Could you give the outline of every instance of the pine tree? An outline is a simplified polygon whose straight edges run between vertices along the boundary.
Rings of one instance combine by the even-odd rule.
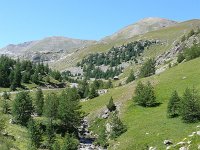
[[[99,96],[98,95],[98,94],[95,88],[92,86],[90,91],[89,94],[89,98],[91,99]]]
[[[59,142],[57,141],[56,140],[52,146],[52,150],[60,150],[61,149],[60,146]]]
[[[41,88],[38,88],[36,92],[35,101],[35,110],[38,115],[41,116],[43,112],[44,100],[44,96],[42,91]]]
[[[48,93],[45,99],[44,109],[43,111],[45,116],[49,118],[56,119],[58,114],[58,109],[59,101],[57,95],[54,93],[50,93],[49,95]]]
[[[106,129],[104,125],[101,129],[100,127],[100,131],[98,132],[100,132],[98,137],[95,142],[97,142],[95,143],[101,146],[106,149],[109,145],[108,142],[106,131]]]
[[[180,102],[181,100],[179,96],[178,95],[177,91],[174,91],[171,96],[169,100],[167,109],[168,115],[169,117],[173,118],[179,116],[180,112]]]
[[[107,106],[108,110],[111,112],[116,110],[116,107],[113,101],[113,98],[111,97]]]
[[[140,72],[139,76],[142,77],[148,77],[154,74],[155,74],[155,60],[153,59],[148,59],[143,65],[140,70]]]
[[[157,103],[155,95],[153,86],[152,86],[149,81],[145,86],[142,82],[138,82],[137,86],[136,87],[135,93],[135,97],[133,98],[136,103],[141,106],[147,107],[151,107],[156,105]]]
[[[17,63],[15,67],[14,73],[14,77],[13,82],[12,84],[16,87],[20,87],[21,85],[21,81],[22,77],[20,67],[20,63]]]
[[[4,114],[8,114],[10,110],[10,106],[9,106],[8,102],[10,99],[10,95],[6,92],[4,92],[2,96],[3,100],[2,108],[3,106],[2,110]]]
[[[31,81],[36,84],[40,83],[39,82],[39,76],[37,71],[35,71],[33,75],[31,77]]]
[[[133,70],[132,70],[129,76],[126,81],[126,83],[127,83],[131,82],[135,80],[135,76]]]
[[[122,134],[127,131],[127,130],[126,126],[125,126],[115,112],[112,117],[111,127],[112,126],[111,138],[116,138]]]
[[[12,114],[16,122],[22,125],[27,125],[28,122],[31,117],[31,115],[33,111],[32,101],[30,96],[28,92],[25,92],[23,91],[19,93],[18,92],[15,99],[13,103],[12,112]]]
[[[53,124],[53,122],[52,118],[49,118],[46,128],[47,141],[49,149],[51,149],[52,146],[55,140],[55,132]]]
[[[181,101],[181,115],[182,119],[186,122],[195,122],[200,120],[200,96],[198,92],[195,88],[191,89],[188,89],[188,87],[185,91]]]
[[[109,79],[107,83],[107,86],[105,87],[109,88],[113,88],[112,81]]]
[[[77,150],[79,142],[78,141],[74,136],[67,133],[64,139],[64,143],[61,149],[62,150]]]
[[[74,88],[70,89],[66,90],[68,91],[63,91],[60,97],[59,108],[59,118],[64,126],[65,126],[67,130],[73,130],[77,128],[80,124],[82,117],[81,107],[79,103],[79,96],[77,90]]]
[[[30,121],[28,123],[28,128],[29,134],[31,141],[31,145],[36,148],[39,148],[42,140],[42,133],[38,124],[32,119],[30,119]]]
[[[22,76],[22,82],[25,83],[29,83],[30,77],[29,73],[28,72],[24,72]]]

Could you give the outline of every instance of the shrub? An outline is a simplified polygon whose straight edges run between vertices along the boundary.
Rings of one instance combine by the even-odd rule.
[[[184,54],[183,53],[179,53],[178,55],[177,62],[180,63],[185,59]]]
[[[195,45],[197,44],[194,45],[190,48],[185,49],[184,51],[184,55],[187,61],[194,59],[198,57],[200,57],[200,45]]]

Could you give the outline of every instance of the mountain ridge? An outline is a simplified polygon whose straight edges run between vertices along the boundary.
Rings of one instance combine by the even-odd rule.
[[[165,27],[169,27],[169,26],[177,24],[178,22],[171,20],[166,19],[157,17],[147,17],[149,18],[144,18],[138,21],[123,28],[113,34],[102,39],[102,41],[114,40],[119,39],[127,39],[133,37],[137,35],[143,34],[148,32],[157,30]]]

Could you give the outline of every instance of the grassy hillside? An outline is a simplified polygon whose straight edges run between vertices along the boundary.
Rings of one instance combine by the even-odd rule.
[[[200,20],[191,20],[184,22],[175,24],[175,25],[158,30],[146,33],[146,34],[135,36],[135,37],[124,40],[118,40],[106,42],[101,42],[101,41],[94,45],[89,46],[78,50],[71,55],[69,55],[62,59],[58,61],[51,64],[51,66],[56,68],[60,70],[63,70],[69,67],[73,66],[79,61],[86,56],[91,53],[100,52],[104,52],[108,51],[111,47],[116,46],[120,46],[120,45],[139,40],[152,39],[157,39],[165,42],[164,43],[163,45],[155,46],[151,46],[144,54],[145,58],[147,56],[153,57],[157,56],[170,49],[173,45],[173,43],[175,43],[180,40],[180,39],[184,34],[188,33],[191,29],[195,28],[200,27]]]
[[[180,118],[171,119],[167,118],[166,113],[167,105],[169,97],[172,91],[176,89],[181,96],[186,87],[195,87],[200,90],[200,80],[199,76],[200,72],[199,67],[200,62],[200,58],[184,63],[174,67],[159,75],[144,79],[149,80],[155,85],[156,94],[158,101],[162,103],[159,107],[151,108],[144,108],[134,105],[131,97],[134,92],[135,83],[134,82],[125,86],[110,90],[108,94],[102,96],[84,103],[83,104],[83,109],[87,112],[91,112],[90,116],[98,115],[100,110],[105,107],[108,102],[110,96],[113,96],[115,102],[121,103],[121,117],[123,121],[128,127],[128,131],[111,144],[110,149],[144,149],[147,145],[150,146],[156,147],[159,149],[165,149],[166,147],[163,143],[164,140],[169,139],[175,143],[179,142],[185,138],[188,138],[188,135],[197,130],[196,126],[200,124],[200,123],[188,124],[182,122]]]

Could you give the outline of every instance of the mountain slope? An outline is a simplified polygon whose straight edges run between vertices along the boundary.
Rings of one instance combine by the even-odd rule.
[[[133,37],[137,35],[140,35],[148,32],[153,31],[166,27],[171,26],[176,24],[177,22],[161,18],[157,18],[149,17],[151,18],[146,18],[141,20],[138,22],[128,26],[120,30],[112,35],[107,37],[101,40],[103,41],[116,40],[127,39]]]
[[[155,46],[149,47],[148,51],[145,51],[144,55],[146,56],[144,57],[156,57],[160,55],[174,47],[179,40],[180,42],[182,35],[187,34],[190,30],[195,28],[200,27],[200,20],[196,19],[197,20],[190,20],[185,22],[177,23],[172,26],[167,27],[159,29],[159,30],[148,32],[146,33],[141,35],[137,35],[131,38],[126,39],[112,40],[108,40],[107,42],[103,41],[98,42],[95,44],[89,46],[82,49],[80,49],[74,53],[67,55],[61,59],[55,62],[51,63],[51,66],[60,70],[64,70],[69,67],[76,65],[76,63],[86,56],[92,53],[101,52],[106,52],[111,48],[114,46],[120,46],[127,43],[139,40],[149,40],[154,39],[159,40],[163,42],[163,44],[159,46]]]
[[[96,42],[95,41],[83,40],[69,38],[63,37],[59,37],[53,36],[55,37],[48,37],[44,39],[36,41],[25,42],[17,45],[10,44],[4,48],[0,49],[0,54],[6,54],[13,57],[23,57],[28,59],[32,59],[37,53],[38,56],[38,54],[42,55],[43,54],[47,54],[51,53],[53,55],[58,55],[58,53],[71,53],[77,49],[81,48],[85,48],[84,47],[92,44]],[[51,58],[48,59],[51,60]]]
[[[123,86],[111,89],[106,94],[91,100],[84,102],[82,102],[83,106],[83,110],[89,113],[89,117],[92,121],[96,117],[104,111],[108,103],[111,96],[113,97],[115,104],[120,107],[120,115],[122,120],[127,126],[128,130],[123,134],[115,141],[111,141],[110,149],[120,149],[125,150],[140,149],[144,149],[152,146],[158,149],[166,149],[166,147],[163,143],[164,140],[169,139],[175,144],[186,138],[186,142],[192,139],[187,136],[193,132],[198,130],[197,126],[200,123],[189,124],[185,123],[179,118],[171,119],[167,117],[167,106],[170,95],[173,90],[177,90],[181,97],[183,93],[187,87],[192,88],[194,85],[199,91],[200,87],[200,80],[199,78],[200,70],[198,69],[200,61],[200,58],[198,58],[187,62],[183,63],[169,69],[166,72],[147,78],[141,80],[145,82],[150,81],[154,84],[156,93],[157,100],[162,103],[160,106],[151,108],[145,108],[138,106],[134,105],[132,98],[135,89],[136,83],[135,81]],[[197,143],[192,142],[191,149],[197,149]]]

